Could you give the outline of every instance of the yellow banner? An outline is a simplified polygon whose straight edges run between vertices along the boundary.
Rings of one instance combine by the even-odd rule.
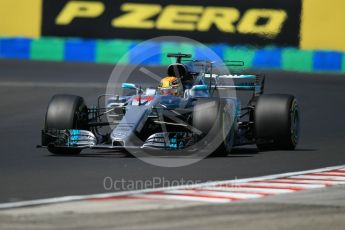
[[[323,0],[304,0],[303,5],[302,17],[301,24],[301,36],[300,47],[303,49],[329,49],[336,50],[345,51],[345,32],[344,28],[345,18],[345,0],[331,0],[327,1]]]
[[[0,0],[0,36],[15,36],[36,37],[40,37],[41,26],[41,22],[42,0]]]
[[[327,1],[321,0],[303,0],[303,6],[301,22],[300,41],[300,48],[305,49],[327,49],[345,51],[345,33],[343,24],[345,23],[345,0],[331,0]],[[0,36],[13,36],[36,37],[41,36],[42,10],[42,4],[43,0],[0,0]],[[168,22],[164,21],[165,22],[157,25],[157,26],[166,27]],[[115,21],[112,23],[120,23],[119,21]],[[199,29],[203,29],[202,25]]]

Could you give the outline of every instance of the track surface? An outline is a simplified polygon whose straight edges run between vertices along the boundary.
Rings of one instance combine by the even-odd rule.
[[[1,107],[0,120],[1,133],[0,140],[1,147],[0,156],[0,202],[4,202],[70,195],[97,193],[107,192],[103,186],[104,177],[110,177],[115,180],[151,180],[157,178],[168,180],[192,180],[196,182],[250,177],[345,164],[345,124],[344,120],[345,76],[340,75],[314,74],[301,74],[281,72],[268,72],[266,82],[266,93],[287,93],[296,95],[302,110],[302,135],[298,151],[281,151],[258,153],[254,145],[235,150],[233,155],[221,158],[208,158],[190,166],[175,168],[163,168],[150,165],[135,158],[128,158],[121,154],[98,151],[84,151],[80,156],[74,157],[53,156],[45,150],[34,148],[40,141],[40,133],[47,104],[52,96],[57,93],[69,93],[84,96],[89,105],[94,103],[97,95],[105,92],[104,88],[111,73],[113,66],[107,65],[14,61],[0,60],[0,103]],[[160,75],[165,74],[162,68],[158,68],[151,70]],[[93,88],[91,83],[95,83]]]

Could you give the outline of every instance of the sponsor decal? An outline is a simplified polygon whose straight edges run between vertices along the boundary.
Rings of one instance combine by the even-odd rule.
[[[179,0],[173,2],[165,0],[159,1],[143,1],[135,0],[131,1],[95,0],[45,0],[43,6],[43,13],[42,34],[47,36],[71,36],[91,38],[119,38],[146,39],[158,36],[177,35],[182,35],[205,42],[227,42],[237,44],[245,44],[262,45],[273,44],[298,46],[300,25],[301,7],[301,0],[290,1],[262,0],[241,1],[229,0],[225,2],[220,0],[206,1],[189,1],[187,5],[185,1]]]

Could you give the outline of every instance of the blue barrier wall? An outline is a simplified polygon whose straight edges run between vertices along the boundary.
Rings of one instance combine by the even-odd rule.
[[[144,60],[140,60],[137,49],[131,49],[141,43],[140,41],[130,40],[88,40],[72,38],[68,39],[52,38],[46,38],[35,39],[21,38],[0,38],[0,58],[11,58],[18,59],[68,61],[81,62],[112,63],[135,64],[140,63],[150,65],[165,65],[169,63],[164,55],[169,52],[184,52],[191,53],[196,60],[203,52],[203,48],[194,46],[190,44],[180,44],[171,42],[149,43],[141,47],[141,52],[154,53],[160,53],[163,55],[154,55]],[[261,69],[278,69],[307,72],[345,72],[345,53],[333,51],[307,50],[302,50],[295,48],[285,48],[269,47],[257,49],[249,47],[236,47],[223,44],[209,44],[208,47],[212,49],[220,58],[232,60],[244,60],[246,68]],[[211,61],[214,58],[210,57]]]

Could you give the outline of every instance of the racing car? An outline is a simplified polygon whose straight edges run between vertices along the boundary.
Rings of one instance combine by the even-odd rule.
[[[216,72],[216,63],[208,60],[193,60],[191,54],[172,53],[167,56],[171,58],[176,58],[176,62],[167,67],[167,75],[176,77],[184,83],[184,94],[179,96],[161,94],[157,87],[143,88],[139,85],[132,83],[122,83],[121,87],[132,93],[128,95],[99,95],[98,102],[101,97],[106,98],[103,107],[99,103],[91,108],[87,107],[83,98],[79,96],[61,94],[53,96],[49,103],[45,117],[44,127],[41,133],[42,138],[40,147],[46,147],[52,154],[77,155],[84,149],[102,149],[125,150],[125,152],[158,150],[174,154],[189,152],[207,151],[210,154],[226,156],[236,146],[255,144],[260,151],[273,150],[295,150],[299,137],[299,109],[296,98],[292,95],[280,94],[264,94],[265,76],[259,74],[241,73],[226,73]],[[238,92],[243,91],[250,93],[249,99],[245,103],[234,93],[224,93],[224,91]],[[224,61],[226,66],[241,66],[244,62],[238,61]],[[230,80],[233,84],[225,84],[225,80]],[[104,127],[112,127],[105,132]]]

